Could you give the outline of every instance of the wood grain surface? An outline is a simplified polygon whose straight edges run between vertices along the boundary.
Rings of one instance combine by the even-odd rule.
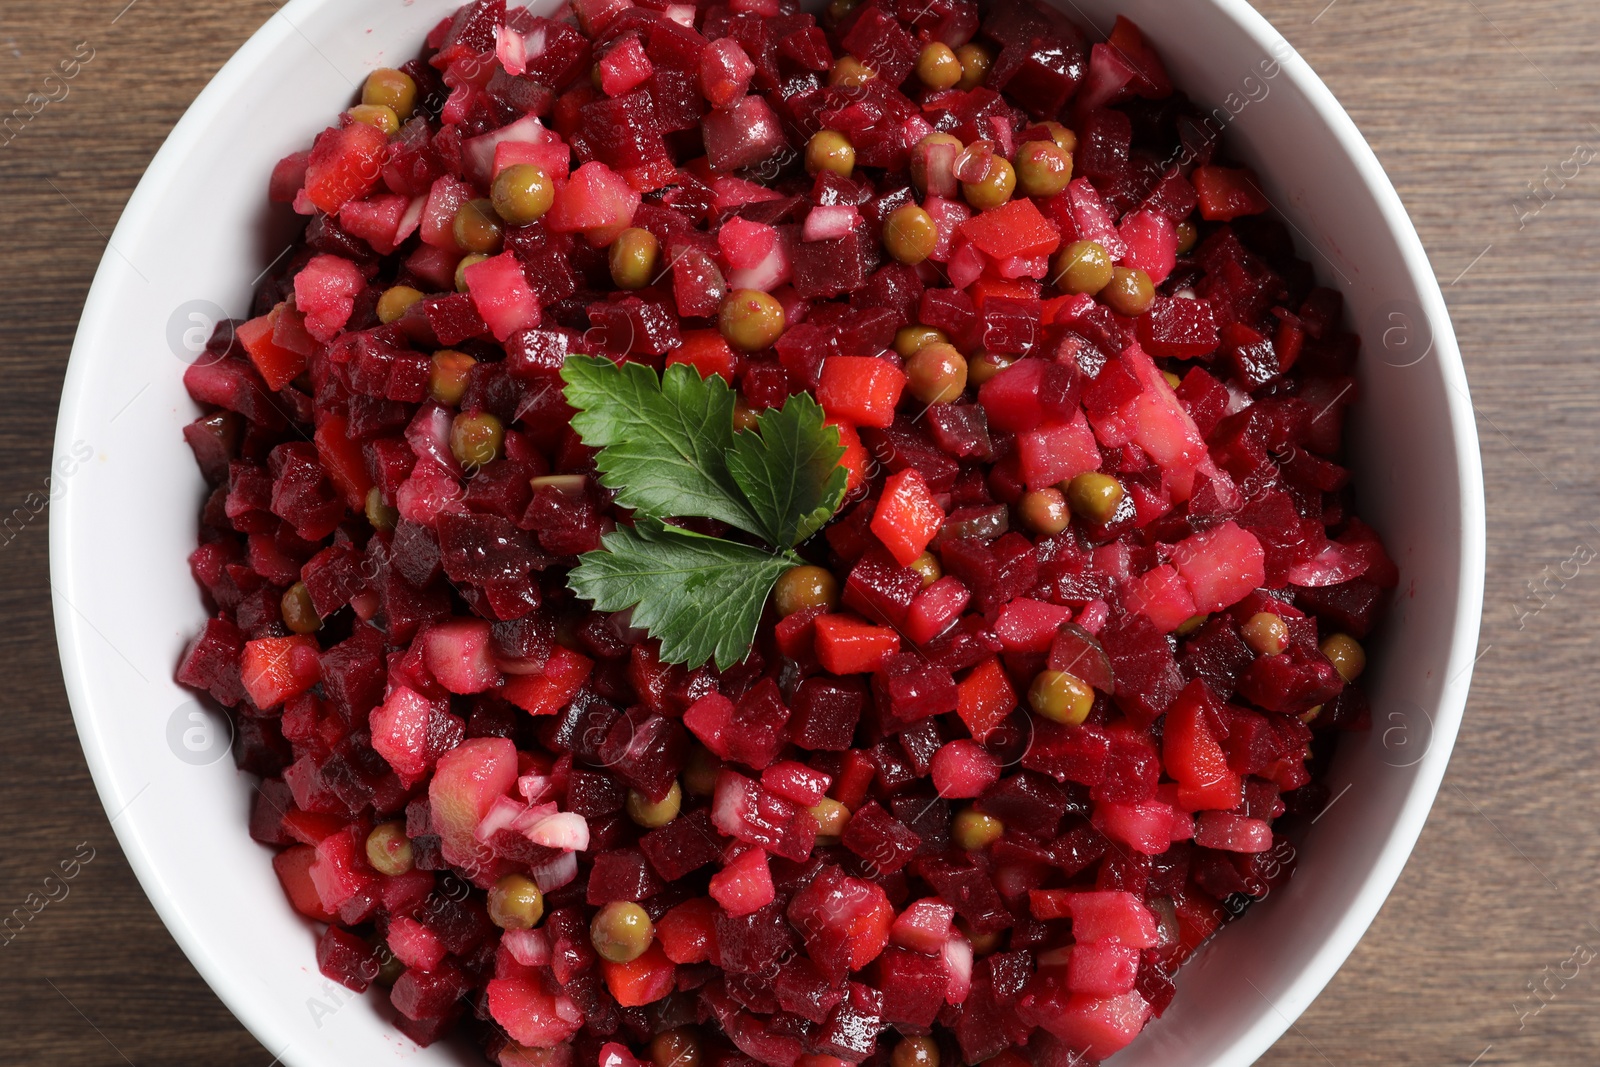
[[[1594,679],[1600,562],[1562,582],[1561,563],[1600,554],[1596,481],[1600,417],[1600,166],[1564,167],[1579,145],[1600,147],[1600,7],[1591,0],[1265,0],[1261,9],[1332,87],[1371,142],[1412,214],[1451,308],[1477,406],[1490,510],[1487,603],[1472,701],[1447,779],[1412,860],[1372,929],[1333,983],[1262,1062],[1275,1067],[1366,1064],[1559,1065],[1600,1063],[1600,956],[1600,910],[1596,701],[1586,687]],[[65,898],[50,904],[0,954],[0,1064],[269,1065],[272,1061],[200,980],[156,917],[119,851],[82,759],[60,680],[46,579],[47,513],[0,537],[0,814],[0,913],[24,902],[62,862],[87,855]],[[0,511],[35,507],[50,466],[57,397],[79,311],[109,233],[152,154],[207,79],[276,8],[263,0],[0,0],[0,112],[22,104],[61,60],[93,50],[69,88],[0,150],[0,275],[8,279],[0,321],[0,374],[12,387],[0,425]]]

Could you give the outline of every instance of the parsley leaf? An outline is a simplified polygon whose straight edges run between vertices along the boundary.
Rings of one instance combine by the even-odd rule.
[[[661,658],[667,662],[699,665],[714,656],[718,669],[727,669],[745,658],[754,640],[761,613],[771,587],[782,573],[801,561],[790,551],[776,556],[765,550],[642,520],[631,527],[620,527],[602,537],[604,551],[586,552],[568,578],[572,590],[604,612],[633,608],[632,624],[645,629],[661,641]]]
[[[838,429],[824,424],[823,410],[808,393],[790,396],[781,409],[768,409],[758,417],[759,434],[747,431],[736,434],[726,461],[734,479],[749,501],[762,526],[758,532],[770,545],[786,547],[800,543],[820,529],[834,515],[846,492],[847,470],[839,464],[844,452]]]
[[[603,485],[618,491],[617,503],[650,518],[706,517],[761,535],[763,525],[739,491],[726,463],[733,436],[734,392],[719,375],[704,379],[688,364],[671,365],[660,379],[649,367],[636,363],[615,364],[608,359],[574,355],[568,358],[562,371],[567,402],[578,411],[571,423],[587,445],[601,449],[596,461]]]
[[[663,661],[697,666],[712,658],[722,670],[744,659],[752,645],[766,599],[780,575],[804,561],[791,549],[825,525],[842,502],[848,481],[838,429],[826,425],[821,407],[805,393],[759,415],[756,431],[733,432],[734,394],[724,378],[702,377],[688,364],[671,365],[659,378],[647,366],[572,355],[565,364],[566,400],[579,411],[571,423],[586,444],[599,450],[595,461],[604,485],[617,491],[617,504],[635,510],[635,524],[603,535],[603,550],[584,553],[567,580],[573,592],[603,611],[633,610],[632,622],[660,641]],[[747,545],[663,524],[667,518],[712,518],[764,539],[772,548]]]

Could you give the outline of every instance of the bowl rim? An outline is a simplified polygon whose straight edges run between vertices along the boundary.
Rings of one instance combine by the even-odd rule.
[[[1440,787],[1463,715],[1476,657],[1483,600],[1486,553],[1486,513],[1478,435],[1465,372],[1443,294],[1418,235],[1381,163],[1346,111],[1298,51],[1291,46],[1281,68],[1355,166],[1401,253],[1405,270],[1415,284],[1441,366],[1457,469],[1460,506],[1460,569],[1445,679],[1433,720],[1433,743],[1357,896],[1278,1002],[1238,1036],[1217,1062],[1247,1064],[1258,1058],[1290,1027],[1346,960],[1388,897],[1417,840]],[[66,693],[93,781],[119,843],[150,902],[190,962],[239,1021],[270,1050],[289,1047],[295,1040],[283,1018],[248,995],[228,963],[216,957],[174,901],[134,822],[116,821],[135,798],[116,795],[112,756],[94,725],[84,663],[95,654],[84,649],[94,627],[71,607],[78,568],[69,548],[75,515],[74,493],[52,503],[49,525],[53,613]],[[55,442],[58,451],[75,439],[85,396],[91,388],[90,351],[116,291],[124,284],[113,252],[147,227],[169,177],[181,167],[205,128],[228,107],[230,101],[298,30],[299,18],[338,0],[292,0],[264,22],[218,70],[166,137],[128,201],[110,239],[85,302],[63,382]],[[1264,52],[1287,40],[1245,0],[1207,0]],[[1054,0],[1074,9],[1072,0]]]

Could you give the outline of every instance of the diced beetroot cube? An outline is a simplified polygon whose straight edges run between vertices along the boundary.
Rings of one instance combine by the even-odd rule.
[[[377,183],[388,144],[387,136],[375,127],[362,123],[353,123],[341,128],[331,128],[318,135],[307,161],[303,190],[312,205],[325,214],[336,215],[347,202],[365,196]]]
[[[1165,711],[1183,685],[1175,658],[1165,637],[1154,624],[1142,614],[1114,620],[1098,636],[1111,663],[1116,679],[1116,696],[1119,704],[1137,723],[1151,721]]]
[[[740,917],[752,914],[773,901],[776,895],[766,853],[759,846],[746,850],[711,878],[708,893],[730,916]]]
[[[797,804],[808,807],[814,806],[822,800],[832,782],[831,776],[794,760],[786,760],[769,766],[762,774],[761,781],[763,788]]]
[[[816,967],[805,956],[799,956],[786,964],[779,972],[774,984],[774,993],[782,1010],[814,1023],[824,1023],[844,997],[845,988],[832,986]]]
[[[712,810],[712,823],[723,833],[788,859],[803,860],[811,853],[817,831],[817,824],[807,811],[762,789],[759,784],[724,768],[718,775]]]
[[[620,848],[600,853],[595,858],[586,889],[586,902],[592,905],[599,905],[614,901],[639,901],[649,899],[661,890],[662,884],[647,863],[641,851],[629,848]]]
[[[979,389],[979,401],[992,428],[1008,432],[1020,432],[1034,429],[1044,421],[1045,415],[1041,393],[1046,377],[1046,362],[1038,359],[1024,359],[1009,366],[984,383]]]
[[[862,685],[847,678],[833,679],[814,677],[801,682],[793,698],[793,710],[789,725],[794,743],[802,748],[814,751],[843,751],[849,748],[865,703],[865,693]]]
[[[977,933],[997,932],[1013,925],[1014,920],[996,889],[987,869],[966,858],[957,859],[948,854],[944,856],[925,856],[913,861],[913,870],[933,887],[939,897],[952,905]]]
[[[720,859],[721,852],[707,812],[702,810],[679,817],[661,828],[650,832],[640,839],[639,846],[654,869],[666,881],[674,883],[688,874]]]
[[[540,981],[522,978],[496,978],[489,981],[486,988],[486,1000],[490,1015],[512,1039],[525,1046],[537,1048],[556,1048],[569,1041],[583,1025],[583,1014],[565,993],[551,995]]]
[[[1160,633],[1169,633],[1179,627],[1183,622],[1199,613],[1189,587],[1177,569],[1169,565],[1161,565],[1126,583],[1124,594],[1128,609],[1147,617]]]
[[[1026,598],[1018,598],[1007,603],[1000,611],[995,623],[995,631],[1009,652],[1048,652],[1061,626],[1071,621],[1073,611],[1069,608]]]
[[[1150,310],[1135,321],[1140,343],[1151,355],[1168,358],[1195,358],[1207,356],[1216,351],[1221,342],[1211,303],[1205,300],[1158,296]]]
[[[497,340],[504,342],[517,333],[538,327],[541,316],[540,300],[526,281],[521,263],[514,254],[508,252],[472,265],[464,271],[469,293],[478,312]]]
[[[970,599],[971,593],[960,580],[953,577],[945,577],[917,593],[906,615],[902,628],[907,637],[919,645],[925,645],[946,631],[955,622]]]
[[[899,947],[931,955],[941,955],[945,944],[950,935],[955,910],[948,904],[936,898],[925,898],[909,905],[896,919],[891,928],[891,943]]]
[[[441,836],[441,847],[445,860],[455,866],[471,869],[485,864],[488,852],[474,837],[475,830],[495,800],[509,792],[517,777],[516,750],[511,740],[497,738],[476,738],[465,741],[440,757],[428,789],[433,831]]]
[[[845,50],[870,68],[888,85],[899,86],[910,73],[918,51],[917,44],[892,16],[876,8],[865,10],[853,24],[841,42]]]
[[[1239,691],[1247,700],[1269,711],[1298,715],[1318,705],[1333,700],[1344,687],[1343,680],[1321,654],[1292,647],[1288,652],[1275,656],[1261,656],[1251,663],[1240,680]]]
[[[748,95],[707,115],[702,124],[708,161],[714,170],[725,172],[759,164],[784,147],[785,139],[780,122],[764,98],[756,95]]]
[[[329,926],[318,939],[316,953],[319,970],[325,976],[359,993],[366,990],[378,974],[378,960],[375,950],[359,937],[337,926]]]
[[[801,243],[796,246],[793,257],[794,286],[800,296],[807,299],[837,296],[855,291],[863,287],[878,264],[878,245],[871,235],[864,219],[847,234],[838,238]]]
[[[315,685],[320,677],[319,649],[314,637],[298,636],[266,638],[245,642],[240,661],[240,677],[245,691],[258,708],[265,709],[278,705]]]
[[[874,801],[870,801],[856,810],[846,825],[841,841],[845,848],[859,856],[876,877],[895,873],[908,862],[921,842],[919,836]]]
[[[943,959],[938,955],[926,955],[891,946],[877,961],[878,983],[883,991],[883,1021],[921,1028],[930,1027],[944,1004],[948,977]]]
[[[908,653],[897,653],[886,660],[873,677],[873,689],[879,711],[902,725],[955,710],[958,703],[958,689],[949,671],[921,656]]]
[[[968,798],[980,796],[999,779],[999,762],[993,755],[973,741],[957,740],[945,744],[933,758],[932,777],[941,797]]]
[[[804,940],[811,960],[834,985],[840,983],[849,971],[861,969],[878,957],[887,945],[894,912],[883,890],[875,883],[845,875],[837,866],[826,866],[792,896],[786,912],[788,919]]]
[[[985,612],[995,612],[1005,603],[1030,591],[1037,577],[1038,564],[1033,545],[1023,536],[1014,532],[1005,534],[990,545],[976,538],[964,538],[944,543],[941,552],[946,570],[958,577],[971,589],[980,609]]]
[[[718,907],[714,918],[713,953],[711,962],[725,971],[737,974],[771,974],[777,971],[782,960],[792,957],[797,942],[794,929],[786,922],[781,902],[776,901],[751,915],[739,918],[730,917]]]
[[[730,37],[714,41],[702,51],[698,74],[700,87],[706,99],[714,107],[723,107],[744,95],[755,72],[755,66],[736,40]]]
[[[758,770],[766,768],[772,763],[785,740],[784,725],[788,721],[789,710],[783,703],[774,682],[767,678],[737,704],[718,693],[709,694],[694,703],[684,714],[684,725],[709,748],[723,759],[738,761]]]

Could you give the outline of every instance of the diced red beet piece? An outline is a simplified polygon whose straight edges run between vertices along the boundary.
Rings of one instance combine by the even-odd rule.
[[[840,840],[845,848],[859,856],[877,876],[892,874],[908,862],[920,843],[918,835],[886,811],[873,800],[854,811]]]

